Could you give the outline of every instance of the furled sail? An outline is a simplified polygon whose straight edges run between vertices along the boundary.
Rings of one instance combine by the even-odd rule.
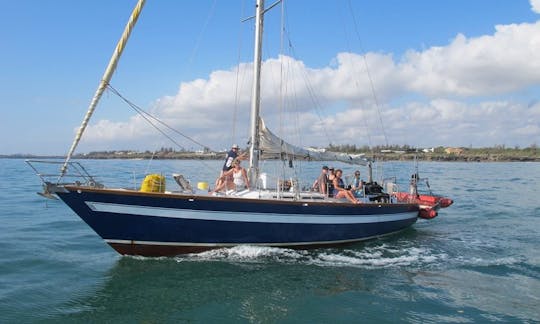
[[[261,118],[259,124],[259,132],[261,156],[264,159],[294,159],[320,161],[338,161],[351,164],[366,165],[368,161],[364,154],[349,154],[329,151],[311,148],[302,148],[288,143],[271,132],[265,125],[264,121]]]

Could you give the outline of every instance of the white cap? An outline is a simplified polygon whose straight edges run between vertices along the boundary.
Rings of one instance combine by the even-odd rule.
[[[239,146],[237,144],[233,144],[232,147],[233,148],[237,148],[238,150]]]

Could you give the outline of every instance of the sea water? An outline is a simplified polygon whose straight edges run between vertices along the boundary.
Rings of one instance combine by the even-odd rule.
[[[540,322],[540,163],[474,163],[420,162],[420,177],[428,177],[433,191],[452,198],[456,202],[431,221],[420,220],[412,227],[398,234],[340,248],[309,250],[296,250],[267,247],[242,246],[171,258],[122,257],[115,252],[67,207],[59,201],[46,200],[36,194],[40,189],[40,182],[23,160],[0,158],[0,323],[44,322],[147,323],[215,322],[224,323],[326,323],[369,322],[384,323],[407,322]],[[176,161],[88,160],[81,163],[107,185],[138,187],[145,173],[162,173],[168,177],[167,189],[175,190],[170,173],[182,173],[193,183],[205,180],[212,185],[221,165],[221,161]],[[392,162],[377,170],[378,175],[391,176],[395,173],[399,185],[404,188],[415,166],[408,162]],[[299,172],[312,181],[317,177],[321,164],[312,162],[304,164]],[[355,168],[345,165],[335,165],[351,175]],[[279,163],[269,163],[270,168],[279,169]]]

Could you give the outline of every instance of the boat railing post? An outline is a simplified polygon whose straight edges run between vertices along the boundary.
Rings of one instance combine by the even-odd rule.
[[[368,161],[368,183],[372,183],[373,181],[373,168],[371,160],[369,163]]]

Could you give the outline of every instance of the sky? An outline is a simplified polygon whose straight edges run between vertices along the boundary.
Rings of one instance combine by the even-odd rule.
[[[324,147],[330,144],[381,145],[390,144],[420,147],[452,146],[481,147],[500,145],[526,147],[540,143],[540,0],[408,0],[344,0],[328,1],[287,0],[266,13],[263,53],[261,114],[267,126],[287,141],[296,145]],[[130,101],[183,134],[215,150],[227,149],[234,142],[244,147],[248,141],[249,117],[251,94],[254,21],[241,21],[253,15],[254,5],[252,0],[148,0],[110,84]],[[66,154],[135,3],[135,0],[53,1],[0,0],[0,137],[0,154]],[[134,150],[154,150],[164,147],[200,149],[199,145],[170,132],[176,143],[171,143],[115,94],[108,90],[103,96],[76,152],[129,149]]]

